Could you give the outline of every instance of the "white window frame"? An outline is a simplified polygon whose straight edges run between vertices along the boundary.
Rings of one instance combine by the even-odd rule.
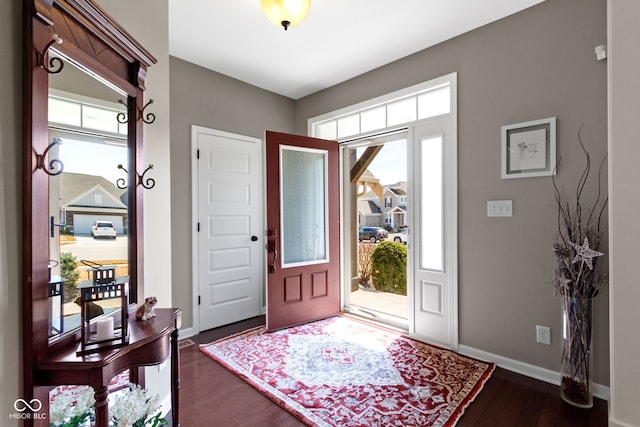
[[[377,107],[385,107],[405,99],[409,99],[413,97],[417,99],[420,95],[448,86],[451,88],[451,98],[454,102],[450,104],[451,108],[448,114],[453,114],[457,116],[457,111],[454,110],[456,104],[455,100],[456,96],[457,73],[452,73],[421,83],[378,97],[356,104],[308,119],[307,124],[307,134],[313,137],[321,137],[317,131],[318,127],[332,121],[336,121],[336,126],[340,119],[347,118],[355,114],[365,112]],[[375,130],[351,135],[344,137],[337,137],[336,139],[341,142],[348,140],[358,139],[370,135],[375,135],[398,129],[405,129],[412,124],[432,117],[426,117],[417,120],[390,126],[385,126]]]

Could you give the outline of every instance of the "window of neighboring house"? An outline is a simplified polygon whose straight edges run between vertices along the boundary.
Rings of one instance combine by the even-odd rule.
[[[390,197],[385,197],[385,208],[389,208],[393,207],[392,200],[392,198]]]
[[[399,199],[399,204],[406,204],[407,202],[407,196],[400,196]]]
[[[97,205],[102,205],[103,203],[103,195],[101,194],[95,194],[94,197],[94,203]]]

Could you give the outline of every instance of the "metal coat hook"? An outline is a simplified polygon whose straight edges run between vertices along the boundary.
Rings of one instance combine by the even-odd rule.
[[[64,169],[64,165],[62,161],[58,159],[53,159],[49,161],[48,165],[45,164],[48,153],[55,145],[61,145],[63,141],[59,138],[55,137],[52,142],[48,145],[42,154],[36,154],[36,169],[41,169],[47,174],[51,176],[56,176],[61,174]]]
[[[151,113],[147,113],[145,117],[144,112],[149,105],[154,103],[154,99],[150,99],[144,106],[141,110],[138,110],[138,120],[142,120],[145,124],[152,124],[156,118],[155,114]],[[117,115],[117,120],[120,124],[124,124],[128,122],[127,114],[122,112]],[[121,98],[117,102],[125,106],[128,106]]]
[[[53,74],[57,74],[61,72],[64,66],[63,61],[58,57],[50,58],[47,64],[45,59],[51,46],[55,44],[61,44],[64,42],[58,34],[53,34],[53,39],[45,47],[42,53],[39,53],[37,59],[38,65],[48,73]]]
[[[128,122],[127,113],[123,112],[119,112],[117,116],[117,120],[120,124],[124,124]],[[122,99],[118,99],[118,101],[117,102],[127,107],[127,105]],[[120,167],[122,165],[119,165],[119,169]],[[123,169],[125,168],[120,168]]]
[[[116,186],[120,189],[125,189],[127,188],[126,181],[124,178],[118,178],[116,182]],[[123,170],[128,174],[128,172],[121,163],[116,167]]]
[[[154,187],[155,185],[155,180],[152,178],[148,178],[144,181],[144,176],[149,170],[153,169],[153,165],[151,163],[145,170],[142,175],[138,175],[139,180],[138,184],[143,186],[146,189],[150,189]]]
[[[141,118],[144,123],[150,124],[154,122],[156,117],[155,114],[151,113],[147,113],[146,117],[143,115],[146,108],[154,102],[154,100],[150,99],[145,105],[142,110],[139,111],[140,116],[139,118],[140,120]]]
[[[149,165],[145,170],[142,175],[136,173],[138,180],[137,185],[142,185],[146,189],[152,189],[155,185],[155,180],[152,178],[144,178],[145,174],[150,170],[153,169],[153,165]],[[116,182],[116,186],[121,189],[127,189],[126,180],[123,178],[119,178]],[[128,173],[127,169],[125,169],[123,165],[119,164],[117,169],[121,169]]]

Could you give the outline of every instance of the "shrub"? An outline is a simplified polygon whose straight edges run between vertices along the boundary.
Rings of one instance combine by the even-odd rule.
[[[372,278],[375,289],[380,291],[393,293],[403,295],[407,295],[407,248],[403,244],[393,241],[385,241],[376,246],[371,257],[372,261]]]
[[[61,277],[64,281],[64,301],[65,303],[74,301],[78,294],[78,290],[76,286],[80,274],[76,267],[76,258],[70,253],[63,252],[60,256]]]

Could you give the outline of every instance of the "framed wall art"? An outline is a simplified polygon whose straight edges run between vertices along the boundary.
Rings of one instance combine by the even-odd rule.
[[[502,179],[532,177],[554,175],[556,163],[556,117],[502,126]]]

